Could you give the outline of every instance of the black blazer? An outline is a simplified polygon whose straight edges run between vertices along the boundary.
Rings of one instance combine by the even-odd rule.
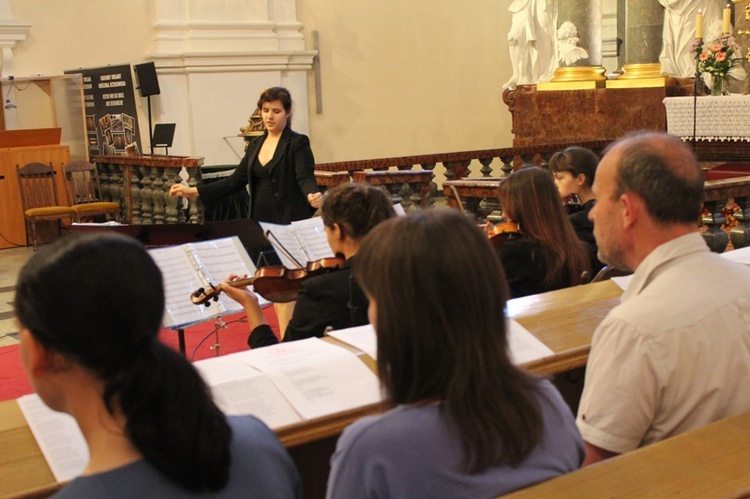
[[[316,337],[323,337],[326,328],[340,329],[368,324],[367,313],[368,301],[351,273],[352,256],[340,270],[314,277],[305,281],[297,298],[292,317],[287,327],[284,337],[284,342]],[[254,348],[279,343],[269,326],[263,325],[255,328],[248,339],[249,347]]]
[[[307,201],[307,195],[319,191],[314,174],[315,163],[308,136],[293,131],[288,126],[283,132],[272,159],[266,166],[271,178],[273,193],[273,209],[276,216],[274,223],[285,224],[311,217],[314,211]],[[268,133],[253,139],[248,145],[246,153],[233,174],[217,182],[198,186],[198,191],[201,201],[205,203],[217,201],[250,185],[249,217],[253,219],[252,202],[251,167]]]

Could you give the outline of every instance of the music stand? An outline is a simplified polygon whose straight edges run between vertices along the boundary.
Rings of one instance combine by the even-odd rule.
[[[160,124],[155,124],[153,134],[152,143],[154,147],[165,147],[165,155],[168,155],[168,148],[172,147],[176,123],[162,123]]]

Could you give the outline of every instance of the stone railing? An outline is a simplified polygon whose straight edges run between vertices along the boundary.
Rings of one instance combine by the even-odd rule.
[[[727,247],[730,239],[734,249],[750,245],[750,207],[748,203],[750,196],[750,176],[745,176],[715,180],[705,181],[704,210],[703,223],[706,227],[703,236],[712,250],[716,252],[723,252]],[[727,206],[732,200],[740,209],[733,213],[733,216],[740,224],[733,227],[726,227],[727,219],[725,215]]]
[[[544,166],[554,153],[572,145],[586,147],[599,153],[608,145],[610,141],[579,141],[576,142],[482,150],[362,160],[320,164],[316,165],[316,172],[347,172],[351,179],[355,172],[364,171],[388,172],[375,177],[381,182],[390,182],[389,190],[394,197],[396,190],[392,185],[397,183],[398,172],[407,172],[415,170],[433,172],[438,164],[445,168],[444,179],[437,179],[441,187],[446,182],[463,179],[470,176],[473,168],[477,167],[482,178],[504,177],[514,170],[524,165],[533,164]],[[425,195],[427,199],[421,199],[420,204],[424,206],[431,206],[438,193],[438,185],[434,176]],[[422,194],[415,192],[414,187],[405,183],[397,196],[401,199],[419,199]]]
[[[198,198],[188,198],[188,206],[186,210],[178,209],[178,203],[182,202],[182,198],[170,197],[168,193],[173,184],[181,181],[180,172],[184,167],[188,175],[187,183],[191,186],[199,185],[202,181],[200,167],[203,163],[203,157],[194,157],[147,155],[138,157],[97,155],[91,157],[91,161],[95,162],[98,168],[103,198],[120,204],[124,223],[149,225],[150,224],[198,223],[203,221],[203,208]]]

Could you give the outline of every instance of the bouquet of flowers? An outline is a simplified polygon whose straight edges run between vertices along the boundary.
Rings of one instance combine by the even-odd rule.
[[[694,49],[698,63],[697,68],[704,82],[709,88],[716,89],[728,76],[739,80],[745,79],[746,73],[742,65],[742,57],[740,53],[740,47],[738,46],[734,37],[727,35],[722,35],[720,38],[708,44],[702,45],[696,45]],[[711,94],[716,94],[713,90]]]

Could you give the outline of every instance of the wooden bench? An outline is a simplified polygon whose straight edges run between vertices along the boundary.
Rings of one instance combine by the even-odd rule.
[[[625,498],[664,497],[718,497],[731,498],[750,497],[750,412],[718,421],[703,427],[610,459],[503,497],[516,499],[545,497],[566,498],[589,498],[610,497]]]

